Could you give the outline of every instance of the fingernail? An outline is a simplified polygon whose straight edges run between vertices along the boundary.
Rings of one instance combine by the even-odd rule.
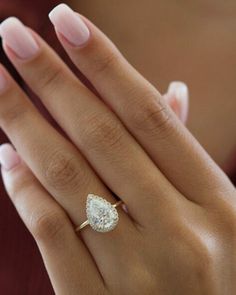
[[[39,47],[35,40],[29,31],[20,20],[15,17],[9,17],[0,24],[0,35],[3,39],[7,46],[11,48],[19,58],[24,59],[29,59],[33,57],[38,53]]]
[[[11,144],[7,143],[0,145],[0,163],[4,168],[5,169],[9,171],[10,170],[16,166],[20,163],[20,158],[18,154],[14,149]]]
[[[180,118],[182,122],[186,122],[187,121],[188,111],[189,97],[189,93],[188,88],[186,84],[182,82],[171,82],[168,89],[168,95],[172,96],[173,95],[177,100],[179,104],[180,116]]]
[[[49,17],[52,23],[55,27],[57,31],[63,35],[72,45],[77,46],[81,46],[89,40],[90,34],[88,27],[85,24],[79,15],[74,12],[70,7],[65,4],[60,4],[54,8],[49,14]]]

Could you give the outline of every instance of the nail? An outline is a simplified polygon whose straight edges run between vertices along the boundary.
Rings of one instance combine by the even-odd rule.
[[[77,46],[81,46],[87,42],[90,36],[90,33],[88,28],[83,21],[80,16],[73,11],[70,7],[65,4],[60,4],[54,8],[49,14],[49,17],[52,23],[55,27],[57,31],[63,35],[72,45]]]
[[[21,159],[17,152],[16,152],[11,144],[7,143],[0,145],[0,163],[3,167],[5,169],[9,171],[10,170],[19,164]]]
[[[171,82],[168,89],[168,95],[171,96],[175,97],[178,103],[179,103],[180,117],[181,121],[185,123],[187,121],[188,111],[189,97],[189,93],[187,85],[185,83],[177,81],[173,82]]]
[[[15,17],[9,17],[0,24],[0,35],[3,39],[7,46],[11,48],[19,58],[24,59],[29,59],[33,57],[38,53],[39,47],[32,35],[29,31],[20,20]]]

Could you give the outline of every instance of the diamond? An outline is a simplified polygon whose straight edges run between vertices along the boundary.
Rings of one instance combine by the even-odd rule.
[[[87,198],[86,208],[86,212],[88,220],[90,225],[95,231],[102,232],[107,232],[113,230],[117,224],[119,219],[117,210],[116,209],[111,203],[107,201],[103,198],[96,195],[90,194],[89,194]]]

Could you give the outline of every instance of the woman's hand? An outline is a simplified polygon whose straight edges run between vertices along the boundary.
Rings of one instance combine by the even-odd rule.
[[[11,18],[2,23],[0,30],[6,54],[23,78],[38,96],[66,134],[66,138],[53,128],[41,115],[2,66],[0,78],[0,125],[13,143],[20,156],[7,144],[1,147],[0,154],[4,184],[17,210],[38,244],[56,294],[192,294],[235,294],[236,258],[236,227],[235,188],[227,177],[185,127],[168,105],[168,94],[164,97],[129,64],[102,32],[86,19],[73,12],[66,5],[60,5],[50,15],[59,39],[73,62],[90,81],[99,93],[100,98],[86,88],[47,44],[34,32],[23,26],[18,20]],[[87,193],[98,194],[114,204],[117,196],[127,205],[128,214],[119,207],[119,223],[113,231],[104,234],[96,232],[89,226],[77,234],[74,229],[86,219],[85,208]],[[179,109],[178,113],[184,122],[187,115]]]

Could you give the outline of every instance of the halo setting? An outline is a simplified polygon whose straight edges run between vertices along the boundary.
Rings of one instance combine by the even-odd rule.
[[[118,213],[115,207],[109,202],[103,198],[93,194],[88,194],[86,205],[86,212],[89,224],[95,231],[102,232],[108,232],[114,229],[116,226],[118,222],[119,218]]]

